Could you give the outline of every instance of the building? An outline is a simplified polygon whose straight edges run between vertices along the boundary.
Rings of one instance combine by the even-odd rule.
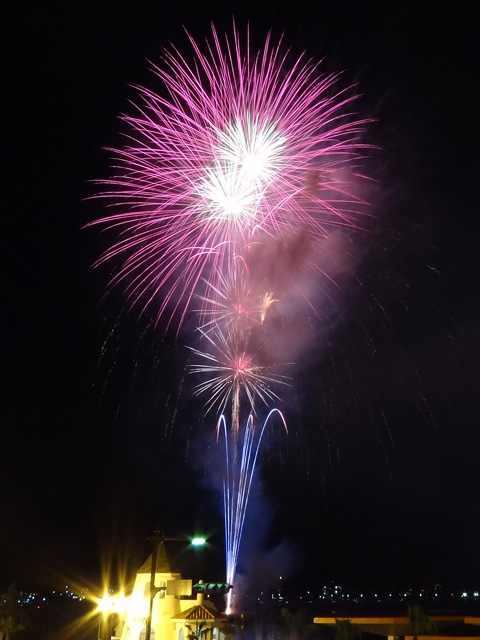
[[[154,590],[151,604],[152,608],[150,640],[226,640],[229,629],[225,615],[219,612],[214,603],[207,599],[201,590],[193,597],[192,580],[182,578],[181,573],[173,571],[163,541],[158,544],[158,552],[151,555],[138,570],[131,594],[118,600],[116,607],[116,618],[115,635],[110,635],[110,631],[104,631],[101,640],[146,640],[146,631],[150,605],[150,590],[153,558],[156,554]]]

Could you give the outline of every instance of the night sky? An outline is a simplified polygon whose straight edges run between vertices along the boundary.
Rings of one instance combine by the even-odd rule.
[[[341,84],[358,83],[362,96],[356,105],[360,116],[373,119],[365,139],[375,147],[366,166],[376,185],[370,193],[372,221],[367,232],[352,235],[351,266],[332,288],[319,317],[308,319],[311,345],[295,368],[293,384],[282,405],[289,427],[288,435],[274,429],[267,436],[245,539],[244,569],[274,586],[279,574],[295,576],[299,584],[394,585],[448,583],[474,585],[480,575],[480,436],[478,186],[475,25],[473,5],[462,1],[419,11],[418,3],[254,2],[153,3],[142,0],[126,4],[84,1],[7,6],[3,75],[3,172],[4,314],[3,415],[0,448],[0,589],[13,581],[47,583],[60,576],[96,581],[108,557],[135,570],[150,550],[146,538],[158,524],[169,536],[206,532],[212,545],[207,556],[212,579],[223,575],[221,502],[213,485],[221,462],[213,415],[203,416],[202,401],[191,396],[195,382],[187,372],[189,326],[178,337],[155,326],[153,317],[128,310],[122,290],[108,288],[112,265],[90,269],[110,239],[84,225],[104,213],[91,180],[109,177],[109,154],[102,148],[121,145],[119,113],[130,111],[136,84],[162,89],[148,67],[170,41],[187,49],[182,24],[198,39],[208,34],[210,21],[228,31],[234,14],[242,31],[248,19],[254,41],[262,42],[269,27],[298,53],[306,50],[329,70],[344,71]]]

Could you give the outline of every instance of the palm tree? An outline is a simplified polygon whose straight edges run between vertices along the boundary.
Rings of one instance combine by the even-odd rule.
[[[359,626],[353,623],[348,619],[335,619],[336,625],[336,631],[335,640],[360,640],[362,633]]]
[[[408,605],[407,613],[412,629],[414,640],[418,640],[418,635],[426,635],[436,632],[436,625],[426,613],[420,605],[416,604]]]
[[[307,613],[303,610],[292,613],[286,608],[282,608],[281,611],[283,629],[279,636],[284,640],[304,640],[311,633],[313,625],[310,624],[310,619]]]
[[[186,626],[190,633],[187,636],[188,640],[207,640],[208,634],[211,630],[211,628],[206,626],[206,621],[202,621],[200,622],[196,622],[195,628],[193,628],[187,624]]]

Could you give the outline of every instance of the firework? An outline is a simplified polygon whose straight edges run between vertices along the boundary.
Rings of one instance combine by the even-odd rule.
[[[234,584],[240,546],[248,502],[258,456],[265,430],[273,415],[277,414],[280,418],[284,428],[288,431],[284,417],[278,409],[272,409],[269,413],[260,430],[256,431],[253,416],[249,415],[243,435],[243,441],[238,453],[238,443],[230,438],[225,418],[221,415],[217,427],[217,435],[224,435],[226,469],[223,488],[224,492],[225,526],[226,554],[226,579],[229,584]],[[231,592],[228,593],[226,612],[231,613]]]
[[[270,349],[267,341],[256,342],[251,334],[233,330],[225,334],[218,325],[212,333],[201,332],[211,351],[201,351],[191,348],[194,353],[207,363],[191,366],[191,372],[206,375],[208,379],[197,385],[196,391],[197,395],[207,393],[209,398],[206,404],[207,411],[216,406],[222,414],[230,403],[232,407],[232,427],[238,432],[241,396],[245,394],[251,412],[255,413],[256,400],[257,398],[267,405],[269,400],[278,401],[279,397],[270,387],[275,384],[288,385],[288,377],[275,373],[274,367],[262,363],[262,351]]]
[[[268,312],[279,299],[274,298],[272,292],[262,292],[254,288],[255,280],[251,278],[246,267],[242,260],[240,267],[236,264],[236,269],[228,275],[219,274],[220,289],[206,280],[207,295],[198,297],[202,304],[202,309],[196,311],[204,318],[204,323],[199,330],[208,332],[221,325],[227,330],[234,328],[243,332],[251,330],[252,326],[264,323]]]
[[[164,52],[161,64],[151,66],[161,85],[159,93],[138,86],[139,102],[135,115],[122,116],[129,130],[124,147],[110,150],[115,158],[115,173],[110,179],[101,181],[102,197],[112,202],[113,211],[92,223],[116,233],[114,243],[100,256],[99,264],[118,258],[120,265],[111,283],[124,286],[130,302],[142,311],[151,307],[158,316],[181,327],[189,310],[198,313],[198,334],[202,348],[190,348],[198,361],[190,370],[205,379],[196,386],[196,393],[207,395],[206,409],[219,412],[218,433],[224,433],[226,460],[224,495],[227,582],[234,581],[247,504],[261,441],[273,413],[278,413],[286,429],[285,419],[277,409],[271,410],[261,430],[254,429],[258,403],[278,402],[277,388],[289,384],[286,376],[279,374],[272,317],[284,294],[306,296],[298,281],[299,267],[325,271],[325,260],[318,260],[318,254],[332,244],[339,229],[361,226],[364,207],[356,183],[360,177],[356,166],[367,146],[358,139],[366,121],[352,118],[350,111],[355,92],[337,89],[338,75],[322,72],[322,67],[303,55],[291,62],[290,52],[267,37],[264,47],[255,53],[248,38],[245,47],[234,27],[232,36],[221,37],[212,26],[212,34],[203,47],[188,36],[191,48],[190,60],[174,47]],[[241,408],[246,404],[248,417],[241,433]],[[232,413],[230,430],[223,414],[230,408]]]
[[[155,312],[181,324],[196,292],[206,279],[211,293],[222,288],[222,277],[234,271],[239,258],[246,258],[251,246],[269,237],[286,238],[303,230],[315,245],[334,228],[359,225],[362,205],[351,186],[353,165],[366,146],[357,140],[365,121],[352,119],[348,109],[355,98],[351,90],[336,90],[337,75],[322,73],[320,66],[302,56],[288,66],[289,52],[283,52],[282,41],[275,44],[268,38],[259,53],[241,44],[237,30],[223,40],[214,28],[203,49],[189,36],[193,58],[189,61],[176,49],[165,50],[161,65],[152,68],[162,85],[159,93],[140,87],[137,114],[122,116],[130,130],[123,148],[110,150],[115,158],[115,174],[102,182],[102,196],[112,202],[115,211],[92,223],[116,232],[114,244],[102,254],[99,264],[117,258],[122,262],[111,283],[123,285],[132,304],[142,309],[155,304]]]

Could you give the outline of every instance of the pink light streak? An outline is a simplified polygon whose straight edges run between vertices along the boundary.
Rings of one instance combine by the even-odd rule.
[[[354,193],[350,171],[367,146],[358,140],[366,121],[353,119],[349,111],[356,96],[349,90],[336,89],[337,74],[322,73],[321,66],[302,55],[289,67],[289,52],[283,52],[283,42],[273,43],[268,36],[262,50],[253,52],[248,40],[244,47],[235,28],[231,37],[221,37],[213,26],[211,36],[202,47],[188,35],[193,57],[190,61],[175,47],[164,52],[161,65],[151,65],[161,84],[159,92],[137,86],[139,102],[136,115],[122,116],[130,131],[122,148],[112,150],[115,171],[110,179],[98,181],[104,191],[97,196],[109,200],[115,211],[91,223],[116,232],[114,243],[103,253],[97,263],[120,259],[122,264],[110,283],[124,286],[130,303],[143,311],[154,303],[159,318],[165,315],[180,327],[202,280],[207,280],[213,290],[220,288],[223,274],[232,272],[239,257],[245,257],[250,246],[268,236],[287,237],[303,229],[314,244],[327,236],[333,228],[361,225],[362,201]]]

